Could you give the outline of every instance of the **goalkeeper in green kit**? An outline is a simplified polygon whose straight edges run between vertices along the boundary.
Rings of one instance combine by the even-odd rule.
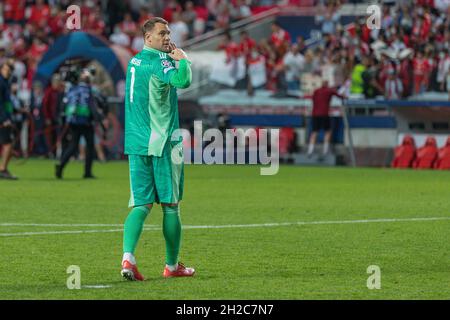
[[[125,153],[129,158],[130,194],[129,208],[132,208],[124,224],[122,274],[125,279],[143,281],[144,277],[138,271],[134,254],[145,220],[152,208],[153,203],[161,203],[163,212],[163,232],[166,244],[166,263],[163,273],[163,277],[176,277],[193,276],[196,270],[186,267],[178,261],[181,238],[181,225],[179,203],[183,194],[183,152],[181,140],[172,141],[171,135],[179,126],[177,88],[186,88],[191,84],[192,78],[190,64],[185,53],[170,42],[170,31],[166,20],[156,17],[145,22],[142,28],[144,39],[144,49],[129,61],[126,76],[125,109]],[[172,154],[176,155],[182,160],[172,161]],[[174,65],[177,60],[179,65]]]

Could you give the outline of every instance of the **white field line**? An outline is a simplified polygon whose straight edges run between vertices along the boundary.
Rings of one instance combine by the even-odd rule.
[[[296,226],[301,225],[320,225],[343,224],[354,224],[377,223],[402,222],[413,222],[436,221],[441,221],[450,220],[450,217],[430,217],[426,218],[395,218],[377,219],[355,220],[342,220],[320,221],[289,222],[281,223],[248,224],[213,225],[184,225],[182,229],[215,229],[238,228],[247,228],[270,227]],[[31,232],[0,233],[0,236],[6,237],[15,236],[47,235],[56,234],[72,234],[95,233],[104,233],[123,232],[123,228],[118,229],[94,230],[73,230],[53,231]],[[161,227],[149,226],[144,227],[144,230],[149,231],[156,231],[161,230]],[[72,225],[62,225],[65,226],[74,226]],[[117,226],[123,226],[122,224]]]
[[[84,288],[93,289],[101,289],[110,288],[113,286],[111,285],[83,285],[80,287]]]
[[[106,233],[117,232],[121,232],[124,230],[122,229],[113,229],[109,230],[73,230],[53,231],[31,232],[27,232],[5,233],[0,233],[0,236],[4,237],[17,236],[24,236],[41,235],[62,234],[73,234],[94,233]]]
[[[0,227],[16,227],[14,226],[23,227],[21,226],[28,227],[123,227],[123,224],[48,224],[28,223],[0,223]],[[155,226],[156,228],[156,225],[147,225],[150,226]]]

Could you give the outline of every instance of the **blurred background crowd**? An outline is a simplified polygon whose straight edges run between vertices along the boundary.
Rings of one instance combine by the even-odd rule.
[[[302,36],[294,39],[278,25],[273,24],[271,37],[257,43],[244,32],[238,42],[226,37],[220,48],[226,50],[229,59],[240,55],[245,57],[248,64],[264,56],[267,73],[267,88],[272,90],[299,89],[303,74],[316,74],[328,79],[331,86],[347,85],[351,93],[372,97],[382,94],[389,98],[405,97],[426,91],[447,91],[447,79],[450,67],[450,24],[448,0],[408,0],[385,2],[382,7],[381,30],[367,28],[366,19],[347,25],[341,25],[338,11],[343,1],[309,1],[239,0],[155,1],[134,0],[124,1],[116,0],[104,1],[86,0],[82,1],[54,0],[4,0],[1,6],[0,60],[10,56],[16,59],[15,74],[20,90],[31,90],[31,83],[38,61],[57,36],[71,31],[65,28],[67,6],[75,4],[81,7],[81,28],[122,46],[135,53],[141,50],[143,43],[140,26],[147,18],[158,15],[169,21],[173,40],[181,48],[186,40],[216,28],[225,29],[232,23],[277,5],[315,5],[317,9],[316,21],[322,34],[322,41],[318,44],[307,46]]]
[[[285,93],[289,89],[296,90],[301,89],[302,77],[307,82],[314,75],[327,80],[332,87],[342,87],[347,94],[357,98],[363,97],[368,98],[383,96],[388,99],[400,99],[430,91],[450,93],[450,7],[448,1],[439,1],[408,0],[383,3],[381,7],[382,12],[381,29],[369,29],[365,18],[347,25],[341,25],[338,11],[341,5],[340,1],[327,1],[317,9],[316,21],[321,31],[321,41],[309,45],[301,35],[294,39],[275,22],[272,26],[272,34],[270,38],[256,42],[243,32],[239,41],[232,41],[228,34],[219,49],[224,49],[229,60],[241,56],[246,56],[247,65],[263,57],[266,65],[267,78],[266,89]]]

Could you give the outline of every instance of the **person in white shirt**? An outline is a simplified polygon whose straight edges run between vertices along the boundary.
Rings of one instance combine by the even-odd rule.
[[[440,12],[445,13],[447,12],[449,7],[450,7],[450,0],[434,0],[434,4],[435,8],[439,10]]]
[[[439,87],[441,91],[445,91],[445,85],[447,74],[449,73],[450,69],[450,57],[446,49],[445,49],[439,53],[439,58],[437,74],[437,79],[436,79],[439,85]]]
[[[185,41],[186,41],[189,34],[189,29],[187,25],[184,21],[181,20],[181,16],[178,12],[174,12],[172,16],[172,21],[169,25],[169,27],[171,31],[171,40],[177,47],[181,47],[183,46]]]
[[[385,98],[389,100],[396,100],[401,99],[403,91],[403,86],[401,81],[398,77],[393,69],[390,69],[388,73],[389,74],[388,78],[385,83]]]
[[[400,38],[398,34],[394,34],[392,38],[393,38],[393,40],[389,48],[390,49],[394,52],[395,56],[399,56],[398,55],[402,50],[406,49],[406,45],[404,43]]]
[[[128,35],[121,31],[121,29],[116,25],[114,29],[114,33],[110,36],[109,40],[114,43],[122,46],[126,47],[130,46],[130,39]]]
[[[302,71],[303,71],[305,60],[304,56],[300,53],[298,44],[292,44],[290,49],[284,57],[283,61],[285,74],[285,78],[288,86],[288,90],[300,90],[300,76]]]
[[[241,0],[237,0],[236,3],[234,10],[234,18],[237,20],[243,19],[251,16],[252,14],[250,7],[247,5],[246,5],[245,1]]]
[[[450,67],[447,71],[446,80],[446,88],[449,95],[449,101],[450,99]]]

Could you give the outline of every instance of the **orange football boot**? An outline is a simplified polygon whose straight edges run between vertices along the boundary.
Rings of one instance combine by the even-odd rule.
[[[176,270],[174,271],[170,271],[167,266],[164,268],[163,277],[167,278],[174,277],[189,277],[194,275],[195,274],[195,270],[193,268],[189,268],[184,265],[183,263],[179,262]]]
[[[142,274],[138,271],[137,266],[131,263],[127,260],[124,260],[122,264],[122,268],[121,273],[122,277],[130,281],[143,281],[145,280]]]

